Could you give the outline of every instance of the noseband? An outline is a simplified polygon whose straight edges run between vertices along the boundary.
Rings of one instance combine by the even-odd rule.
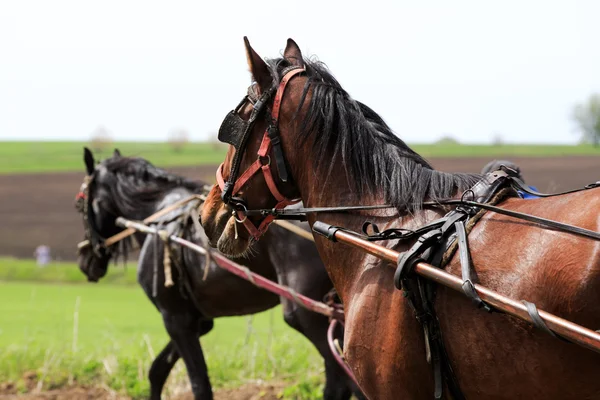
[[[235,146],[236,152],[232,164],[231,172],[227,182],[223,179],[222,172],[224,162],[218,167],[216,175],[217,182],[222,192],[221,197],[224,203],[234,207],[233,215],[238,223],[242,223],[251,235],[254,240],[258,240],[266,231],[275,217],[271,215],[266,217],[257,228],[248,218],[245,213],[247,209],[245,201],[239,197],[235,197],[254,175],[261,171],[271,194],[277,201],[274,209],[281,209],[287,206],[298,202],[300,200],[286,198],[278,189],[271,171],[271,159],[270,154],[272,149],[279,176],[282,182],[287,182],[289,177],[281,144],[278,125],[281,102],[287,85],[293,77],[305,72],[304,68],[298,67],[291,67],[284,71],[283,77],[277,88],[271,111],[270,122],[264,133],[260,147],[257,153],[257,159],[238,177],[240,165],[252,130],[259,116],[264,110],[268,110],[268,102],[274,91],[275,87],[263,93],[257,101],[253,101],[252,94],[247,95],[236,108],[227,115],[219,130],[219,141]],[[238,113],[248,100],[254,105],[249,120],[244,122]]]

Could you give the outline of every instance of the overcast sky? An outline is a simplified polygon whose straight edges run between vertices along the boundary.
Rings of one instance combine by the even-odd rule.
[[[432,142],[447,134],[465,142],[489,142],[499,134],[508,142],[575,143],[579,138],[569,117],[572,106],[600,89],[600,1],[442,1],[358,1],[167,1],[49,1],[5,0],[0,3],[0,139],[41,140],[87,140],[95,129],[103,125],[116,140],[165,140],[172,129],[187,129],[194,141],[212,137],[226,113],[235,106],[250,84],[242,38],[246,34],[261,57],[279,56],[289,36],[296,40],[305,55],[313,55],[326,63],[348,92],[380,113],[400,137],[409,142]]]

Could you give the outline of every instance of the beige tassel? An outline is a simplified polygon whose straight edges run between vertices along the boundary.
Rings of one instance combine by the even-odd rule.
[[[171,260],[168,232],[163,230],[158,232],[161,239],[164,243],[164,256],[163,260],[164,268],[165,280],[164,287],[171,287],[175,284],[172,279]]]

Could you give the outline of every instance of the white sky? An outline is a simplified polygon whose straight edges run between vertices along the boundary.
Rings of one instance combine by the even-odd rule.
[[[242,38],[246,34],[261,57],[279,56],[289,36],[297,41],[305,55],[314,55],[323,60],[353,97],[376,109],[402,138],[410,142],[432,142],[447,133],[465,142],[488,142],[498,133],[508,142],[575,143],[579,138],[569,117],[573,104],[585,100],[593,91],[600,91],[600,1],[445,1],[441,2],[359,1],[189,1],[54,1],[1,0],[0,5],[0,139],[86,140],[99,125],[107,128],[115,140],[165,140],[172,129],[186,128],[195,141],[213,136],[225,114],[237,104],[249,83]]]

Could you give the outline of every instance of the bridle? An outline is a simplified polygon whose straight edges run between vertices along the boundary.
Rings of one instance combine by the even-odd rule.
[[[86,239],[77,245],[78,252],[90,246],[97,257],[100,258],[110,255],[109,247],[104,244],[106,240],[98,231],[95,221],[93,209],[91,202],[92,201],[89,195],[90,188],[93,182],[95,174],[90,175],[86,175],[78,193],[75,198],[75,208],[82,214],[84,227],[85,237]]]
[[[251,235],[253,240],[258,240],[266,231],[276,217],[270,215],[265,217],[258,226],[248,219],[246,214],[247,208],[245,201],[241,198],[235,196],[252,178],[256,174],[261,171],[271,194],[277,201],[274,209],[280,209],[300,201],[299,199],[289,199],[282,194],[277,187],[271,171],[271,159],[270,154],[272,149],[280,180],[285,183],[290,179],[282,149],[278,126],[281,103],[287,85],[292,78],[305,72],[305,68],[294,66],[283,70],[283,76],[278,86],[274,86],[265,92],[257,100],[252,87],[236,108],[227,114],[219,130],[218,138],[221,142],[231,144],[236,150],[227,182],[222,177],[223,162],[218,168],[216,174],[217,182],[222,192],[221,198],[223,202],[234,209],[232,213],[237,223],[242,223]],[[258,117],[265,111],[269,111],[268,103],[273,93],[275,93],[268,126],[265,131],[257,155],[257,159],[239,176],[240,166],[248,141]],[[239,115],[240,111],[249,102],[254,106],[248,121],[244,121]]]

